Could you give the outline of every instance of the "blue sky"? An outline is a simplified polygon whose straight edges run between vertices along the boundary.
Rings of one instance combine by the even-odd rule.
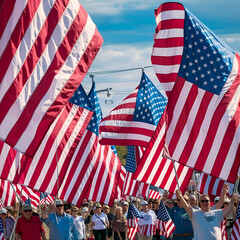
[[[151,66],[150,58],[153,42],[153,36],[156,26],[154,14],[154,9],[158,8],[165,1],[145,0],[117,0],[113,1],[107,0],[102,1],[96,0],[80,0],[80,2],[90,15],[104,39],[103,45],[90,70],[91,72]],[[215,33],[220,37],[235,51],[240,52],[240,0],[230,0],[226,1],[222,0],[203,0],[199,1],[195,0],[186,0],[180,2]],[[112,87],[111,96],[108,98],[105,93],[99,93],[99,98],[103,113],[105,115],[133,90],[139,84],[141,76],[141,70],[103,75],[95,75],[96,89],[103,89],[108,87]],[[146,68],[145,72],[157,87],[161,90],[161,86],[156,77],[152,68]],[[91,80],[89,76],[86,76],[83,82],[84,88],[88,91],[91,85]],[[105,104],[105,99],[111,99],[114,104]]]

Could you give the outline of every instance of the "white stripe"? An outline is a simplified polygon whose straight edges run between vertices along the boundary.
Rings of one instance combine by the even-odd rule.
[[[164,83],[162,82],[160,83],[162,87],[164,90],[164,91],[169,92],[167,91],[172,91],[173,88],[175,84],[175,82]]]
[[[134,114],[135,108],[123,108],[121,109],[113,110],[110,114],[111,116],[114,115],[124,114],[125,116],[125,114],[132,115]]]
[[[154,70],[156,74],[163,74],[178,73],[180,66],[180,64],[172,65],[154,65],[153,63]]]
[[[16,0],[13,10],[13,11],[5,28],[2,36],[0,40],[0,56],[1,56],[6,46],[9,41],[11,35],[26,5],[28,1],[29,0]]]
[[[189,177],[189,171],[190,169],[189,168],[184,166],[184,167],[180,175],[179,177],[178,175],[178,179],[180,187],[181,187],[181,185],[184,181],[186,177]],[[174,193],[178,188],[177,184],[176,183],[176,187]],[[174,164],[179,164],[177,162]]]
[[[190,138],[189,137],[189,134],[192,130],[195,120],[198,121],[196,118],[200,105],[205,93],[206,93],[205,90],[199,89],[198,88],[198,93],[196,98],[190,111],[188,117],[187,122],[184,126],[183,130],[179,138],[175,149],[172,155],[172,158],[175,159],[179,159],[187,143],[186,139]],[[197,132],[197,129],[193,129],[193,131],[196,130]]]
[[[216,106],[218,106],[223,97],[225,93],[229,88],[234,80],[238,71],[238,66],[236,57],[234,57],[233,67],[231,73],[228,78],[219,96],[215,95],[213,96],[211,101],[208,107],[203,121],[199,132],[201,133],[196,140],[191,152],[190,156],[186,165],[193,167],[199,155],[204,143],[207,136],[208,130],[210,126],[212,117],[214,113]]]
[[[39,6],[32,20],[32,21],[23,37],[21,42],[18,47],[5,75],[0,85],[0,101],[1,101],[4,95],[13,82],[19,72],[25,61],[32,47],[35,42],[38,35],[41,30],[54,3],[51,0],[49,4],[47,1],[42,1]],[[20,9],[22,8],[21,6]]]
[[[20,153],[18,151],[10,168],[10,169],[7,179],[11,181],[13,181],[14,177],[15,177],[18,170],[19,170],[18,167],[20,166],[20,162],[23,155]]]
[[[184,30],[179,28],[174,28],[176,29],[165,29],[160,31],[156,34],[155,35],[155,39],[161,39],[176,38],[180,38],[184,37]]]
[[[208,193],[209,191],[209,187],[211,179],[211,177],[207,177],[205,184],[203,193]]]
[[[102,138],[107,139],[111,139],[128,140],[136,140],[136,139],[141,141],[148,142],[150,141],[151,137],[149,137],[145,135],[139,134],[141,133],[137,134],[123,133],[113,133],[103,132],[105,133],[101,133],[102,137]]]
[[[167,181],[165,185],[164,189],[167,189],[168,190],[173,182],[173,181],[176,182],[176,178],[174,168],[172,168],[172,170],[170,174],[170,176],[166,177],[166,175],[163,176],[163,179],[166,179],[167,177]],[[177,165],[175,161],[175,166],[176,170],[177,171],[179,167],[179,165],[178,163]],[[167,160],[167,162],[169,165],[169,167],[172,163],[173,164],[171,160]],[[176,185],[177,187],[177,184]]]
[[[212,195],[217,195],[217,190],[220,180],[221,179],[217,178],[214,183],[214,185],[212,191]]]
[[[31,142],[36,132],[39,121],[44,115],[46,111],[51,105],[52,103],[59,94],[62,88],[66,83],[71,76],[78,64],[85,50],[87,49],[88,45],[92,38],[96,28],[89,16],[88,17],[87,22],[84,29],[72,50],[64,64],[56,76],[55,76],[51,85],[44,97],[36,109],[31,120],[26,129],[19,140],[19,143],[16,144],[16,148],[22,149],[26,149],[27,144]],[[28,137],[32,135],[32,139]],[[77,57],[76,55],[77,52]]]
[[[159,48],[155,47],[152,52],[152,56],[161,56],[165,57],[172,56],[182,56],[183,51],[183,47],[173,47]]]
[[[159,13],[156,17],[156,21],[157,25],[158,25],[160,21],[175,19],[185,19],[185,11],[183,10],[171,10],[167,11],[164,11]]]

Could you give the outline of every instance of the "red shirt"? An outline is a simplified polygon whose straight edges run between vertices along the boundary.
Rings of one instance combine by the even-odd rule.
[[[24,216],[23,216],[18,219],[15,232],[20,235],[22,240],[41,240],[41,236],[40,233],[45,231],[44,230],[40,218],[38,216],[32,215],[29,222]]]

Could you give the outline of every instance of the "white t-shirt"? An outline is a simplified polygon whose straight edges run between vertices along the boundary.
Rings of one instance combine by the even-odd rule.
[[[222,209],[218,210],[212,210],[209,212],[203,212],[202,210],[198,210],[192,209],[192,219],[191,217],[194,233],[194,240],[204,240],[202,239],[211,240],[221,240],[222,238],[220,226],[221,226],[221,222],[223,219],[223,211]]]
[[[73,221],[77,230],[78,234],[77,239],[86,239],[85,232],[85,228],[84,219],[82,217],[78,216],[75,218],[73,218]]]
[[[95,224],[93,228],[95,230],[101,230],[106,229],[106,226],[105,225],[107,225],[108,222],[109,224],[108,218],[106,214],[102,212],[101,215],[94,214],[92,217],[92,222],[96,223]],[[104,222],[105,224],[104,226]]]
[[[138,222],[139,225],[155,225],[155,224],[157,217],[155,213],[153,212],[155,211],[149,210],[147,211],[149,212],[145,212],[141,211],[141,215],[143,216],[143,219],[140,218]]]

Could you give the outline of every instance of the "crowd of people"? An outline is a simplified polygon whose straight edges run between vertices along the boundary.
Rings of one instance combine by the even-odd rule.
[[[57,199],[54,204],[47,205],[42,205],[37,214],[29,204],[23,204],[19,212],[16,224],[16,212],[10,207],[0,209],[0,218],[3,229],[5,239],[10,239],[15,232],[15,240],[39,240],[43,239],[58,240],[86,239],[91,240],[128,240],[128,231],[127,220],[129,201],[115,201],[112,207],[98,203],[89,202],[83,204],[81,208],[65,203],[61,200]],[[215,198],[213,205],[209,196],[205,194],[199,195],[192,193],[185,193],[183,196],[179,189],[176,192],[176,199],[168,199],[167,191],[163,194],[162,199],[171,218],[175,226],[173,233],[168,239],[176,240],[191,239],[198,240],[209,239],[222,239],[221,223],[225,217],[226,221],[226,227],[229,240],[234,220],[236,213],[237,201],[235,193],[230,200],[226,195],[228,191],[228,187],[226,183],[223,188],[221,196]],[[138,232],[136,235],[136,240],[155,240],[166,239],[156,227],[157,211],[159,210],[160,200],[155,200],[149,199],[148,201],[142,200],[136,200],[132,201],[142,216],[138,222]],[[49,233],[44,233],[47,228]]]

